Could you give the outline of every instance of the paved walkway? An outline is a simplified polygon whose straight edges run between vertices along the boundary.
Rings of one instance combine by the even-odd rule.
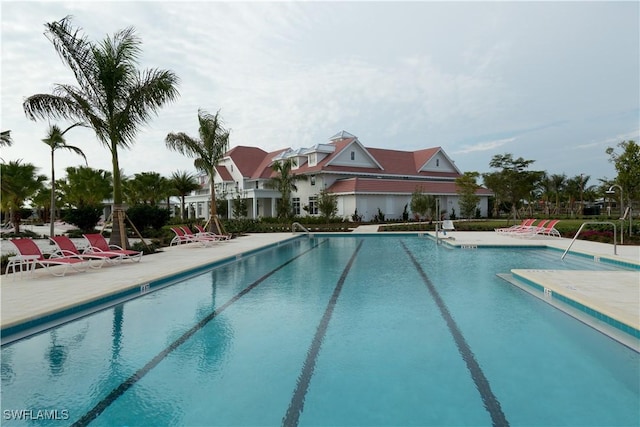
[[[0,327],[5,328],[21,324],[69,308],[132,288],[140,288],[151,281],[170,276],[207,264],[263,247],[279,243],[297,237],[290,233],[265,233],[248,235],[208,248],[185,245],[163,248],[162,252],[147,256],[139,263],[125,262],[117,266],[106,266],[100,269],[90,269],[82,273],[69,272],[65,277],[55,277],[45,270],[38,269],[30,277],[24,276],[3,275],[0,284],[1,311],[0,318]],[[523,274],[553,291],[567,296],[614,318],[636,329],[640,329],[640,271],[613,273],[609,271],[589,271],[568,273],[554,270],[518,270],[517,274]],[[557,238],[518,239],[491,232],[455,232],[448,232],[443,241],[445,245],[469,248],[484,246],[549,246],[563,250],[568,247],[571,239]],[[612,245],[578,240],[571,249],[591,256],[640,265],[640,246],[618,246],[616,256]],[[357,227],[352,233],[361,234],[377,233],[378,225]],[[8,250],[12,245],[6,241],[2,241],[2,251]],[[640,351],[637,339],[628,345]],[[48,245],[46,240],[40,240],[45,249]],[[435,233],[427,232],[430,236],[435,237]]]

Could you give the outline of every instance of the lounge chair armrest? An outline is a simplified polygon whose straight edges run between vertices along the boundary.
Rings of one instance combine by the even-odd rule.
[[[120,250],[124,250],[123,248],[117,245],[113,244],[108,246],[110,247],[108,248],[113,249]]]

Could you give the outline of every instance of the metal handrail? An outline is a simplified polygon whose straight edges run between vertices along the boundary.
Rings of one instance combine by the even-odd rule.
[[[310,231],[299,223],[300,222],[293,222],[292,225],[292,233],[295,233],[295,230],[296,226],[300,228],[300,229],[304,231],[308,234],[310,233]]]
[[[616,242],[617,231],[615,223],[611,222],[588,221],[590,222],[584,222],[576,233],[570,244],[561,257],[561,260],[563,260],[575,241],[585,225],[592,224],[606,224],[613,225],[614,229],[614,255],[617,255],[617,240]]]

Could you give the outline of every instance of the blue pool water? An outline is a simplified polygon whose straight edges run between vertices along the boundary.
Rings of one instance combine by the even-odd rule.
[[[571,256],[562,263],[555,251],[494,249],[452,250],[420,237],[350,237],[304,238],[217,268],[136,299],[2,347],[2,425],[209,425],[232,426],[284,425],[317,426],[445,426],[514,425],[637,426],[640,418],[640,355],[495,276],[514,268],[595,269],[593,262]]]

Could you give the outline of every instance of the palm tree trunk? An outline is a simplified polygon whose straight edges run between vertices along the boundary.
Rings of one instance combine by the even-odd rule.
[[[215,194],[215,188],[213,182],[213,176],[211,173],[210,177],[211,181],[210,186],[210,210],[209,231],[218,234],[225,234],[222,226],[217,216],[217,210]]]
[[[55,180],[54,157],[54,150],[52,147],[51,154],[51,187],[50,210],[50,232],[49,237],[54,237],[55,205]],[[53,244],[53,241],[50,242]]]
[[[130,248],[126,233],[126,230],[124,222],[125,216],[125,212],[122,206],[122,188],[118,157],[117,151],[115,143],[112,142],[111,152],[112,150],[113,180],[113,196],[112,227],[112,231],[109,242],[110,245],[116,245],[126,249]]]

